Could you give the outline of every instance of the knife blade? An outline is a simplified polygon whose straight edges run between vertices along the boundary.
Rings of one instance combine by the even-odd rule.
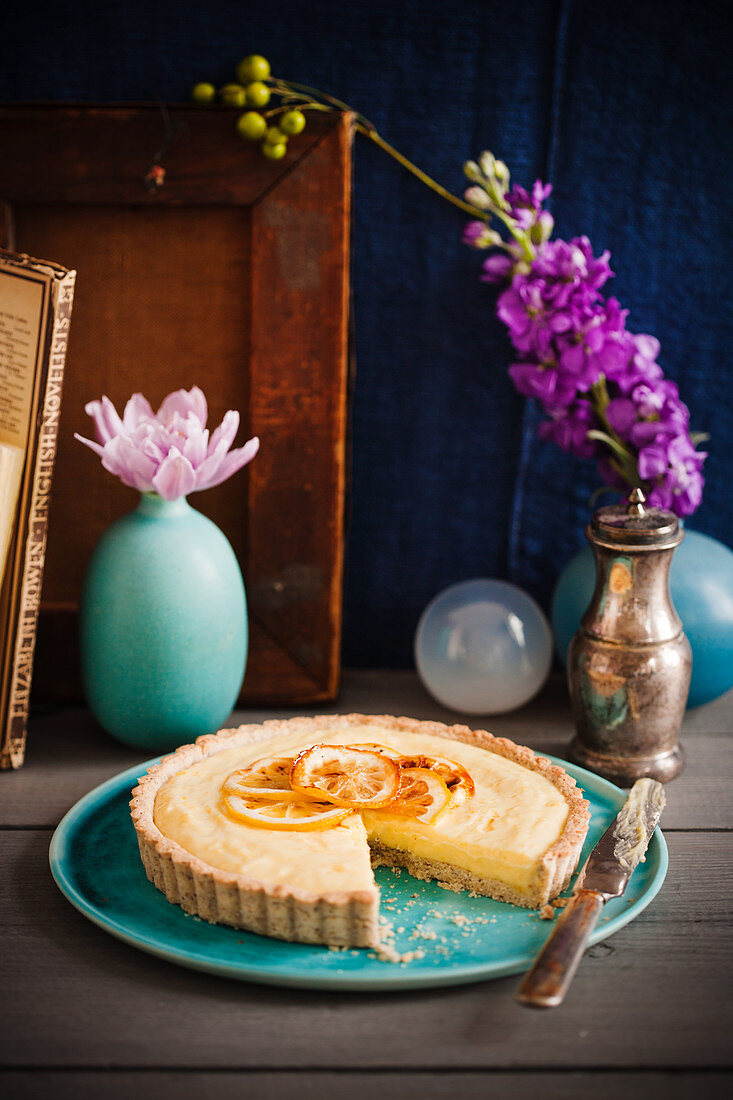
[[[667,799],[662,784],[654,780],[643,778],[636,781],[619,813],[595,846],[578,876],[570,902],[561,914],[551,934],[516,993],[520,1003],[535,1007],[554,1007],[561,1003],[570,985],[592,931],[607,900],[622,895],[630,878],[638,864],[644,860],[648,846]]]

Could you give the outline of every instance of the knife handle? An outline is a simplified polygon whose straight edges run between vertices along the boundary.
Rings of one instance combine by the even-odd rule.
[[[517,992],[517,999],[523,1004],[536,1007],[554,1007],[562,1002],[584,952],[589,937],[596,923],[605,902],[605,896],[595,891],[580,889],[560,915],[556,925],[534,963],[522,982]]]

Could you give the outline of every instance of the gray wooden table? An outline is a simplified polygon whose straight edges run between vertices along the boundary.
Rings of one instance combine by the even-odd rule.
[[[135,950],[86,921],[59,893],[48,871],[48,846],[54,827],[69,807],[96,784],[141,760],[141,755],[107,738],[83,709],[36,715],[31,724],[27,763],[18,773],[0,775],[0,928],[0,1097],[208,1098],[328,1100],[348,1098],[528,1097],[688,1097],[695,1088],[709,1098],[729,1093],[732,1042],[731,983],[733,884],[731,791],[733,746],[733,692],[722,700],[688,713],[682,732],[688,767],[669,788],[663,826],[670,850],[670,870],[660,894],[636,920],[587,952],[564,1006],[545,1012],[523,1008],[513,1000],[517,977],[452,988],[396,994],[339,994],[257,986],[184,969]],[[399,714],[453,721],[459,717],[431,702],[412,673],[347,673],[339,703],[324,710]],[[555,678],[533,704],[485,723],[495,732],[562,757],[572,730],[563,681]],[[244,711],[234,719],[257,721],[289,711]]]

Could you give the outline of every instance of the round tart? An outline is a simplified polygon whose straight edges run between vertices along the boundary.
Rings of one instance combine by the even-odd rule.
[[[382,864],[404,867],[414,876],[529,908],[543,907],[566,887],[577,864],[588,827],[589,807],[571,776],[531,750],[480,730],[401,718],[352,714],[265,722],[206,736],[166,757],[143,777],[132,793],[131,812],[147,877],[171,902],[204,919],[287,940],[336,946],[376,946],[379,941],[379,894],[371,867]]]

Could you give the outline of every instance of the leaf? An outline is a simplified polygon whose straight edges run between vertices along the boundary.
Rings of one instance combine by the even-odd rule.
[[[633,455],[615,439],[605,432],[598,429],[590,429],[587,433],[588,438],[595,439],[602,442],[612,450],[625,464],[633,460]]]

